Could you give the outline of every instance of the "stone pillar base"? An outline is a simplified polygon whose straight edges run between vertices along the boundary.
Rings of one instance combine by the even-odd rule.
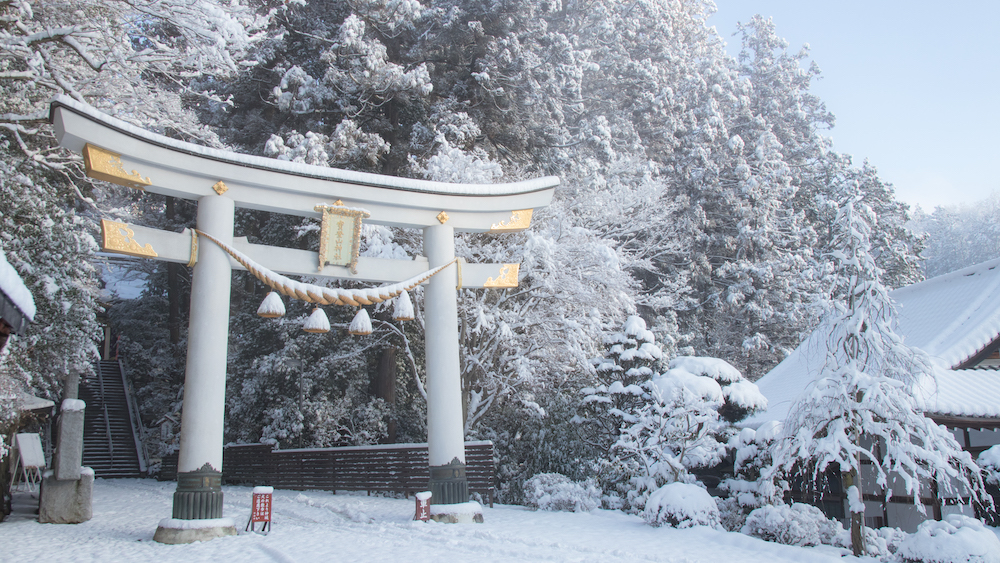
[[[52,471],[47,471],[43,479],[41,486],[38,519],[39,523],[54,523],[59,524],[80,523],[90,520],[93,514],[92,509],[92,504],[94,473],[90,468],[83,468],[79,480],[57,480]]]
[[[173,497],[172,517],[161,520],[153,539],[161,543],[170,544],[181,544],[208,540],[237,534],[233,520],[229,518],[223,518],[223,493],[221,489],[222,473],[214,469],[209,463],[205,463],[199,470],[177,473],[178,485]]]
[[[466,465],[456,458],[447,465],[430,467],[430,489],[432,493],[431,504],[436,505],[448,505],[466,503],[469,499]]]
[[[169,518],[161,520],[153,538],[155,541],[166,544],[183,544],[209,540],[227,536],[237,535],[233,520],[229,518],[223,518],[192,520],[181,520]]]
[[[432,505],[430,511],[430,519],[437,522],[446,523],[483,523],[482,506],[476,502],[472,501],[458,504],[438,505]]]
[[[178,485],[173,497],[172,518],[179,520],[191,520],[218,519],[223,517],[223,493],[221,489],[222,473],[213,469],[207,462],[203,467],[195,471],[178,473]]]

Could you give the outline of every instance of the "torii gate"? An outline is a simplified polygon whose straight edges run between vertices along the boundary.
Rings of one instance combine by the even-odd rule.
[[[50,115],[60,146],[84,155],[88,176],[159,194],[197,201],[197,229],[274,272],[395,284],[454,261],[454,232],[516,232],[529,227],[533,209],[548,206],[559,180],[555,176],[497,185],[450,184],[347,171],[232,153],[170,139],[127,124],[63,95],[52,100]],[[221,477],[231,270],[242,267],[218,245],[197,240],[207,238],[105,221],[104,250],[193,265],[190,318],[177,487],[173,501],[173,520],[222,519]],[[457,312],[457,288],[517,287],[518,264],[468,264],[447,268],[429,281],[425,293],[426,357],[430,483],[433,504],[447,505],[467,502]],[[318,267],[318,252],[251,244],[233,234],[235,206],[318,219],[331,204],[369,212],[372,224],[422,229],[424,256],[407,261],[353,257],[355,262]],[[234,533],[231,522],[175,526],[175,540],[181,542]]]

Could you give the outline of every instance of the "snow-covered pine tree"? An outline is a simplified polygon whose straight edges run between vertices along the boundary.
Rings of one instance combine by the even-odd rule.
[[[955,491],[979,503],[984,497],[982,478],[969,453],[965,452],[946,429],[938,425],[915,408],[912,389],[919,377],[934,377],[933,365],[921,351],[907,347],[894,329],[895,307],[880,277],[882,272],[872,252],[871,235],[876,216],[865,200],[858,183],[852,182],[842,187],[831,252],[837,265],[832,308],[818,330],[826,336],[826,359],[816,380],[790,412],[773,453],[773,464],[763,472],[762,486],[773,487],[782,474],[798,474],[808,481],[817,482],[828,468],[840,469],[849,499],[852,544],[855,555],[865,554],[863,486],[861,472],[863,462],[876,474],[874,485],[888,499],[895,484],[913,498],[922,512],[921,494],[933,480],[943,492]]]
[[[912,282],[918,248],[912,235],[904,231],[905,208],[893,200],[891,186],[878,182],[877,175],[852,168],[850,159],[833,152],[824,132],[833,125],[833,117],[809,88],[820,72],[814,64],[804,69],[808,51],[790,52],[771,21],[756,16],[740,30],[744,48],[737,62],[699,67],[698,81],[683,92],[701,91],[697,96],[689,94],[681,113],[686,119],[675,131],[676,146],[659,159],[664,170],[672,170],[672,205],[662,207],[667,220],[660,222],[668,237],[685,244],[663,245],[644,269],[643,280],[647,289],[663,291],[647,282],[671,275],[681,281],[683,290],[650,302],[675,311],[680,332],[677,345],[691,347],[689,353],[728,358],[753,380],[763,374],[794,348],[817,321],[813,303],[822,297],[823,276],[829,269],[828,259],[813,249],[826,247],[835,211],[829,206],[835,186],[843,177],[865,175],[864,188],[873,192],[868,199],[881,215],[873,236],[880,264],[893,272],[893,283]]]
[[[666,484],[675,482],[692,483],[694,479],[689,470],[717,465],[724,456],[731,423],[766,408],[766,400],[754,384],[746,380],[738,370],[722,359],[682,356],[671,361],[668,370],[634,386],[642,400],[624,410],[610,409],[607,415],[619,423],[619,434],[612,450],[623,480],[615,487],[625,495],[626,508],[641,511],[649,494]]]
[[[769,20],[755,18],[741,29],[743,50],[726,75],[719,71],[711,89],[697,107],[698,124],[677,151],[677,192],[685,201],[670,217],[679,237],[693,241],[682,253],[669,256],[664,261],[685,272],[690,290],[675,307],[684,344],[700,354],[730,359],[752,380],[763,374],[797,344],[804,330],[814,322],[809,307],[816,290],[809,272],[815,267],[814,236],[797,195],[803,185],[812,183],[811,172],[828,143],[820,133],[833,122],[820,101],[809,93],[810,83],[819,70],[804,71],[799,67],[806,54],[791,54]]]
[[[640,386],[660,372],[663,353],[652,332],[647,329],[645,321],[640,316],[630,315],[619,330],[607,333],[604,338],[604,356],[594,360],[597,386],[582,389],[583,398],[577,420],[584,440],[590,444],[601,458],[610,458],[611,448],[618,439],[620,431],[620,415],[610,414],[630,412],[645,402],[646,391]]]

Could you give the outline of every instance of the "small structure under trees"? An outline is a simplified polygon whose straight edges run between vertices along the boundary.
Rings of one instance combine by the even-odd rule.
[[[0,247],[0,352],[4,349],[11,334],[18,335],[23,334],[35,313],[35,304],[32,296],[15,270],[7,261]]]

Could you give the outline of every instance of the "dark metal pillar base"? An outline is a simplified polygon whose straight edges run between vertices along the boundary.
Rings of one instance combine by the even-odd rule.
[[[192,472],[178,473],[178,487],[173,496],[173,504],[172,517],[176,519],[192,520],[222,518],[223,514],[223,494],[221,490],[222,473],[216,470],[207,463],[201,468]]]
[[[432,493],[431,504],[456,504],[469,502],[468,483],[465,464],[459,461],[456,456],[448,465],[430,467],[430,489]]]

